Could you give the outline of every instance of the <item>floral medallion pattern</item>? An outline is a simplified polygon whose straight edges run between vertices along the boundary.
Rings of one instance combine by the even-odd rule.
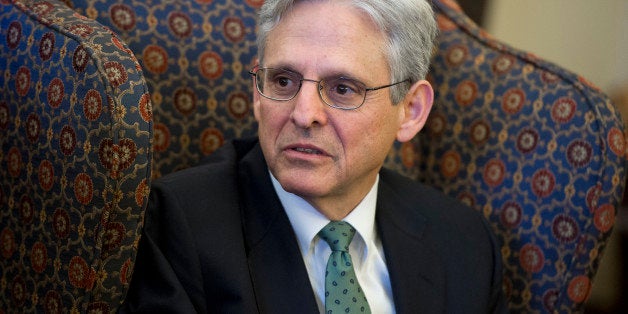
[[[0,289],[0,313],[26,312],[31,313],[89,313],[114,311],[124,298],[129,281],[150,180],[152,123],[152,105],[139,63],[127,47],[109,30],[98,23],[79,15],[64,3],[55,0],[25,1],[1,1],[0,8],[0,267],[2,275]],[[119,11],[120,20],[125,18],[124,11]]]
[[[503,245],[502,252],[505,270],[504,286],[512,313],[569,313],[582,311],[607,240],[613,227],[626,176],[626,142],[623,124],[618,112],[608,99],[586,80],[555,65],[503,44],[488,36],[462,13],[454,1],[434,1],[441,31],[438,50],[434,57],[429,77],[436,91],[434,108],[425,128],[414,141],[417,152],[418,179],[443,190],[485,214]]]

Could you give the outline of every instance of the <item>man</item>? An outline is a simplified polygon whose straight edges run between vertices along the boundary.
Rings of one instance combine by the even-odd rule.
[[[393,141],[410,141],[424,125],[432,105],[433,89],[424,79],[437,27],[429,4],[420,0],[388,1],[278,1],[266,1],[259,15],[259,62],[251,72],[254,84],[254,113],[259,125],[259,139],[230,142],[202,165],[162,178],[154,183],[137,261],[124,311],[255,313],[395,313],[488,313],[505,311],[501,283],[501,265],[499,247],[481,215],[424,186],[381,168]],[[344,248],[335,248],[332,231],[340,228],[349,239]]]

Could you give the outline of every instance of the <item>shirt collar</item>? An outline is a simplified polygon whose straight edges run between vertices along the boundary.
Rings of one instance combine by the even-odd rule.
[[[302,255],[305,256],[310,249],[312,241],[321,229],[331,221],[327,218],[302,198],[283,189],[280,184],[274,176],[270,174],[274,188],[287,214],[298,240]],[[378,175],[371,189],[360,203],[343,220],[351,224],[356,230],[356,236],[359,236],[365,245],[364,256],[370,245],[374,244],[375,238],[375,218],[377,195],[377,189],[379,181],[379,175]]]

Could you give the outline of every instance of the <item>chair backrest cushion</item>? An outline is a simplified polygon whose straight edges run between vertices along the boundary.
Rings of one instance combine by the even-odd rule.
[[[151,104],[140,66],[126,45],[109,30],[93,20],[86,19],[56,0],[5,2],[0,3],[0,282],[0,312],[46,312],[55,313],[111,311],[124,299],[131,273],[150,180],[151,152]]]

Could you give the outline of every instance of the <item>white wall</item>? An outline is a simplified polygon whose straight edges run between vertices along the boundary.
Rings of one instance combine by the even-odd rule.
[[[532,52],[541,57],[545,58],[581,75],[608,92],[620,84],[628,84],[628,0],[488,0],[484,24],[488,32],[512,46]]]

